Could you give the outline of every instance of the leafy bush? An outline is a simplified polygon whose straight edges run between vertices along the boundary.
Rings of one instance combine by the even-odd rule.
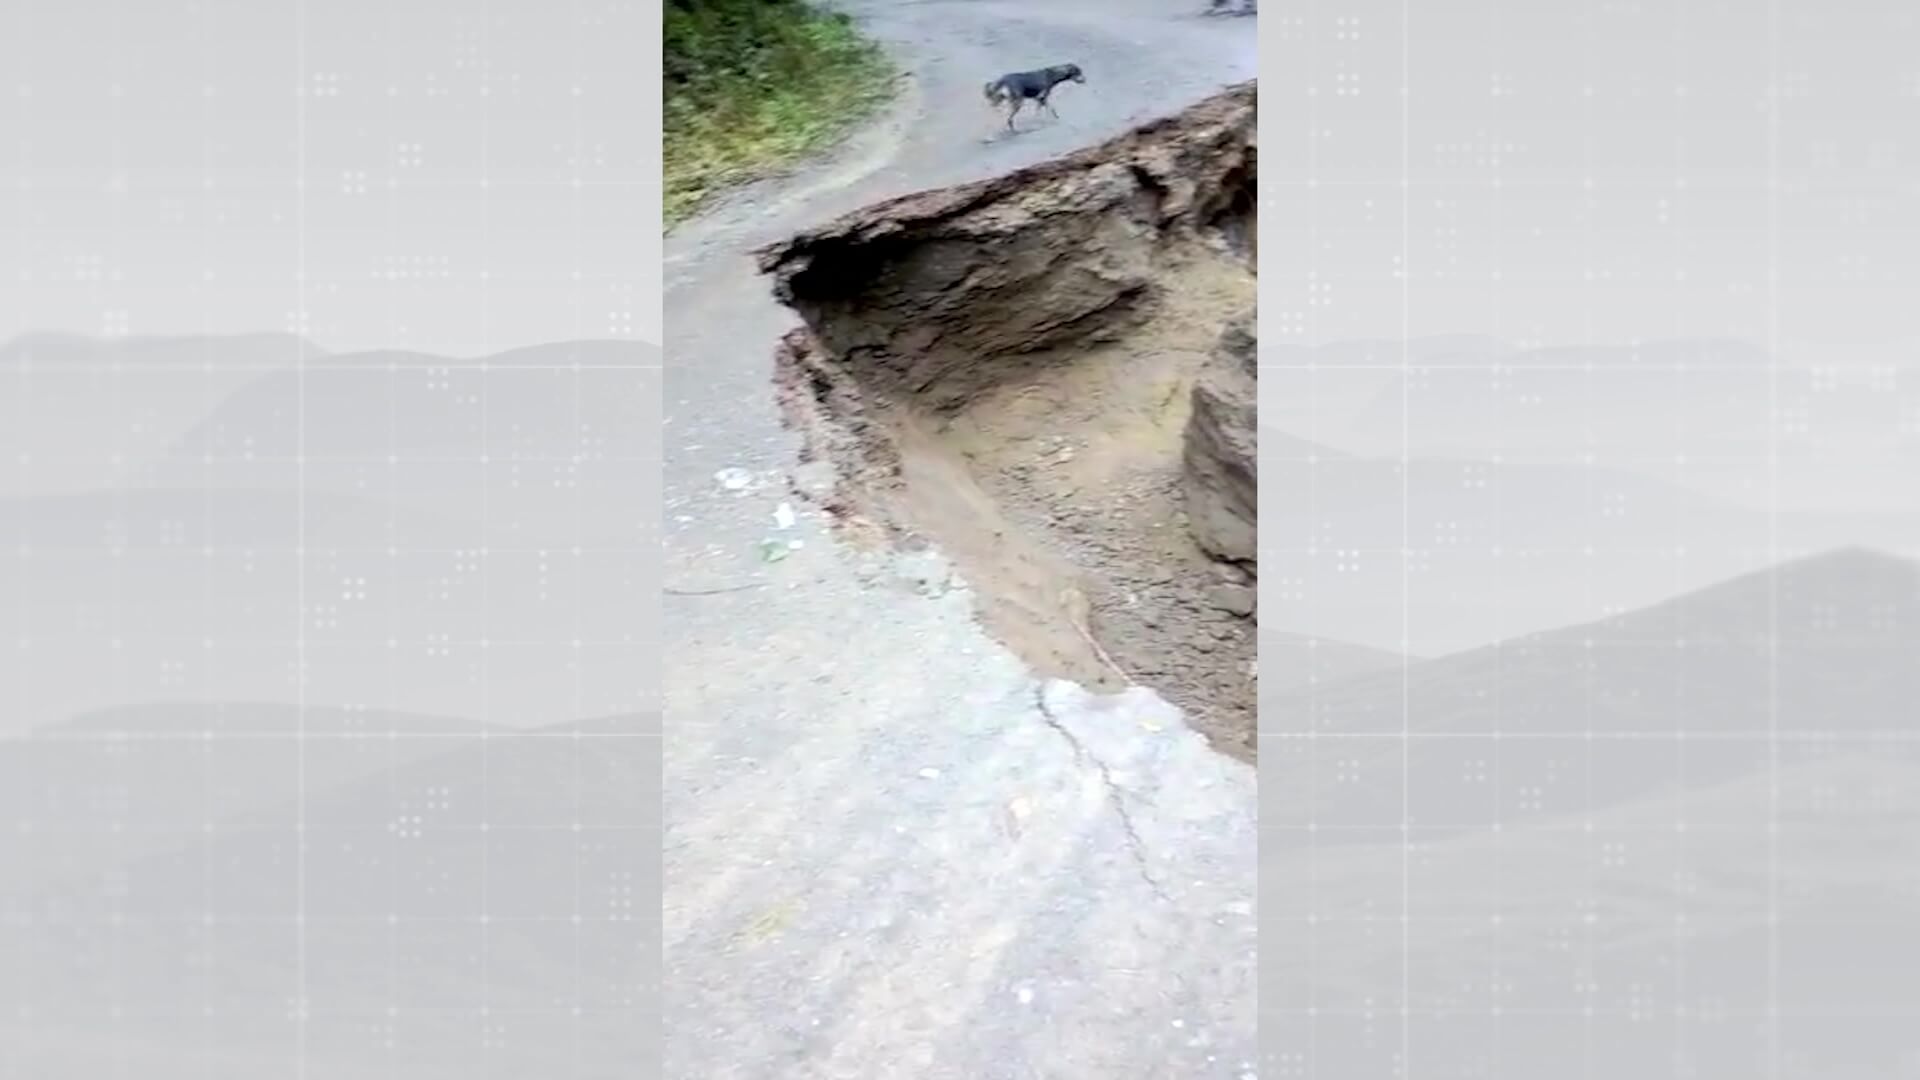
[[[684,218],[716,190],[773,171],[832,140],[854,121],[867,115],[892,91],[893,69],[877,46],[859,34],[845,14],[818,9],[798,0],[668,0],[664,8],[664,106],[665,210],[669,225]]]

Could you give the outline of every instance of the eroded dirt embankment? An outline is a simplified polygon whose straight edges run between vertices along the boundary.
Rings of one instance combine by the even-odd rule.
[[[1043,672],[1109,689],[1133,681],[1159,689],[1224,750],[1251,757],[1254,702],[1253,316],[1256,159],[1254,83],[1246,83],[1099,146],[1001,177],[882,202],[760,252],[761,268],[805,324],[780,343],[776,378],[788,420],[803,433],[805,456],[830,463],[837,481],[819,497],[849,539],[909,549],[933,547],[952,559],[971,588],[985,627]]]

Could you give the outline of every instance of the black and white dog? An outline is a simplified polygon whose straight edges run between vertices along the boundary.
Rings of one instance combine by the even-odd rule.
[[[1058,85],[1064,82],[1085,83],[1085,75],[1076,64],[1066,64],[1038,70],[1006,74],[985,85],[985,98],[992,105],[1006,104],[1009,108],[1005,127],[1012,131],[1014,118],[1026,100],[1033,100],[1056,118],[1057,114],[1049,102],[1049,97]]]

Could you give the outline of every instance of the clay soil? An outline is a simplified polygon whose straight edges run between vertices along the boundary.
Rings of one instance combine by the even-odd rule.
[[[1018,377],[989,385],[956,412],[939,418],[908,406],[887,423],[901,459],[903,486],[896,494],[904,518],[955,559],[976,596],[983,622],[1017,653],[1049,673],[1112,689],[1131,681],[1153,687],[1187,712],[1191,723],[1224,750],[1248,754],[1256,704],[1254,623],[1208,604],[1206,591],[1229,575],[1192,542],[1181,507],[1180,453],[1194,378],[1229,315],[1253,304],[1254,280],[1241,262],[1198,253],[1178,261],[1153,319],[1120,340],[1071,355],[1035,356]]]
[[[831,467],[835,479],[814,498],[835,518],[844,539],[923,564],[929,550],[953,564],[985,628],[1040,672],[1108,690],[1134,683],[1158,690],[1218,749],[1250,760],[1254,755],[1256,635],[1252,613],[1214,606],[1250,595],[1248,570],[1216,563],[1196,545],[1185,517],[1182,457],[1195,377],[1215,353],[1226,324],[1255,304],[1253,86],[1249,83],[1102,145],[1022,172],[879,204],[764,251],[761,266],[806,324],[781,342],[775,378],[789,422],[802,434],[804,460]]]
[[[1193,726],[1224,751],[1251,760],[1256,704],[1254,621],[1210,605],[1206,592],[1223,581],[1243,580],[1204,554],[1190,537],[1181,504],[1180,454],[1194,379],[1230,315],[1253,304],[1255,283],[1243,257],[1198,246],[1167,260],[1152,317],[1111,342],[1026,355],[997,373],[986,367],[969,377],[970,396],[955,407],[949,394],[937,409],[909,398],[878,411],[854,434],[841,430],[814,433],[816,445],[853,440],[852,458],[893,462],[886,484],[867,485],[836,505],[849,532],[915,550],[930,545],[950,558],[971,591],[984,627],[1039,671],[1108,690],[1135,683],[1152,687],[1184,710]]]

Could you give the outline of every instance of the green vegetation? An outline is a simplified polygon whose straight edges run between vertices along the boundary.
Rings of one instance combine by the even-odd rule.
[[[664,169],[666,222],[671,225],[685,218],[716,190],[774,171],[827,144],[881,103],[893,90],[893,68],[877,46],[859,34],[845,14],[821,10],[799,0],[667,0],[664,18]]]

